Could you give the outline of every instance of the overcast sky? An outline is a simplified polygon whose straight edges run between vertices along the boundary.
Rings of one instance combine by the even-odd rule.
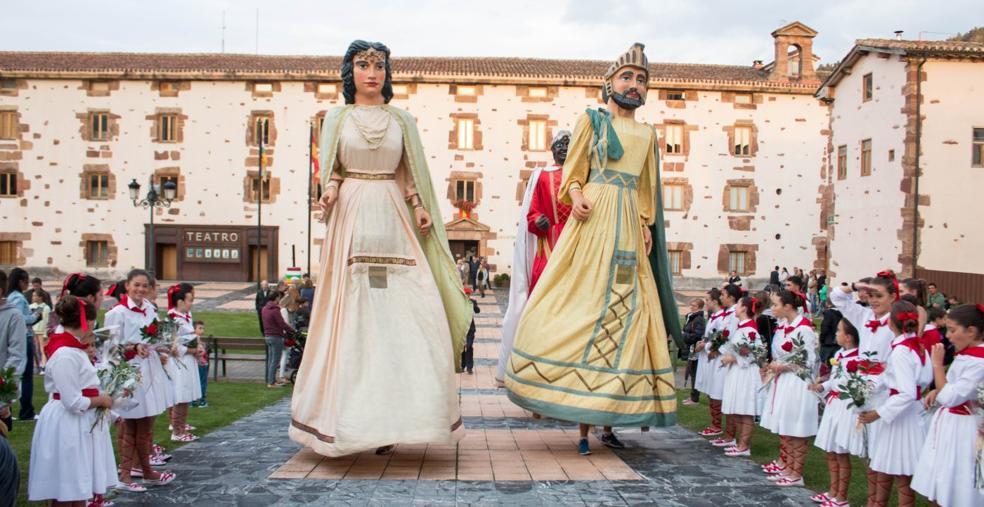
[[[893,37],[893,30],[904,30],[907,38],[940,39],[984,23],[982,0],[837,0],[815,1],[719,0],[631,0],[616,2],[597,0],[495,0],[482,2],[433,0],[398,1],[236,0],[43,0],[2,0],[4,43],[0,50],[178,52],[221,52],[223,16],[225,11],[225,52],[256,53],[256,13],[259,8],[258,50],[262,54],[340,55],[352,39],[380,40],[390,46],[395,56],[519,56],[553,58],[613,59],[636,41],[645,43],[650,61],[748,65],[755,59],[772,60],[771,31],[792,21],[801,21],[819,32],[813,51],[825,62],[838,61],[849,49],[856,38]]]

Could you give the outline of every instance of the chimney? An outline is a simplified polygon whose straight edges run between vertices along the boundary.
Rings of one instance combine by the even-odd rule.
[[[762,69],[764,65],[762,60],[754,60],[753,63],[753,68],[757,70]]]
[[[896,30],[894,32],[896,40],[902,40],[902,37],[904,32],[901,30]]]

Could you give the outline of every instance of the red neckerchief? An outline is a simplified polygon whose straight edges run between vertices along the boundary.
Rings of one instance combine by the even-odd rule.
[[[860,349],[856,348],[850,352],[846,354],[842,354],[842,352],[838,352],[838,360],[850,358],[859,356],[859,350]]]
[[[140,306],[130,306],[130,302],[126,294],[121,295],[119,302],[116,306],[122,306],[131,311],[146,316],[146,310]]]
[[[925,350],[920,343],[919,338],[913,336],[906,338],[900,342],[892,345],[892,350],[899,346],[903,346],[913,351],[919,358],[922,365],[925,365],[926,359],[925,354]]]
[[[748,320],[738,326],[738,329],[748,328],[753,330],[758,331],[757,324],[755,320]]]
[[[46,355],[50,358],[59,349],[63,347],[67,347],[79,349],[85,351],[88,347],[88,345],[83,344],[73,335],[64,331],[63,333],[56,333],[48,336],[48,342],[44,348]]]
[[[712,315],[710,321],[712,322],[718,318],[722,318],[726,316],[724,312],[725,311],[719,310],[717,313]]]
[[[932,329],[925,329],[923,333],[922,337],[920,337],[920,342],[926,350],[930,350],[934,345],[942,342],[942,336],[937,328],[933,327]]]
[[[887,315],[885,318],[872,320],[866,323],[865,326],[873,333],[877,332],[880,327],[887,325]]]
[[[169,310],[168,315],[174,319],[180,318],[184,320],[190,324],[191,320],[190,314],[181,314],[176,311],[176,310]]]
[[[800,319],[798,324],[791,326],[787,326],[783,329],[786,336],[787,336],[798,328],[801,327],[808,327],[813,328],[812,324],[806,319],[799,315],[798,319]]]
[[[956,355],[964,355],[980,359],[984,359],[984,346],[974,346],[972,347],[968,347],[963,350],[956,353]]]

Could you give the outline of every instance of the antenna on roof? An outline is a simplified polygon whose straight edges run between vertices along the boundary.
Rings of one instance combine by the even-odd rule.
[[[896,40],[902,40],[902,36],[904,32],[901,30],[896,30],[894,32]]]
[[[224,9],[222,12],[221,41],[221,52],[224,53],[225,51],[225,42],[226,22],[225,20],[226,16],[226,12]]]

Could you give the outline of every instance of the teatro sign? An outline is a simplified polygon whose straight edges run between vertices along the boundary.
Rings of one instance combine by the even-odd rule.
[[[218,243],[229,244],[240,244],[240,233],[238,232],[207,230],[184,230],[185,238],[185,242],[200,244]]]

